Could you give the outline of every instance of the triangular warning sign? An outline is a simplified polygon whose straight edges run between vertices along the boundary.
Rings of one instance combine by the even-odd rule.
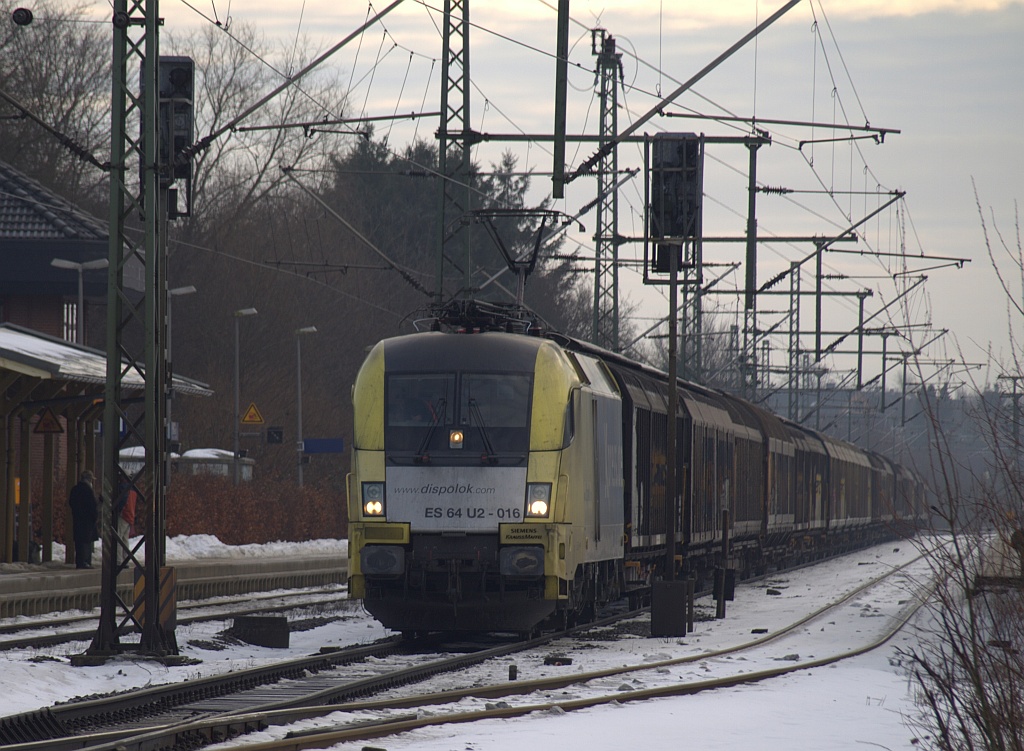
[[[47,406],[42,413],[34,429],[35,433],[47,434],[64,433],[63,429],[58,419],[51,409]]]
[[[244,424],[263,424],[264,420],[255,403],[250,403],[250,404],[240,421]]]

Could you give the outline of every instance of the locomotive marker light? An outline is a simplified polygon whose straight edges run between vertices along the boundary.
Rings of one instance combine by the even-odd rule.
[[[384,484],[379,482],[363,482],[362,487],[363,513],[367,516],[380,517],[384,517]]]
[[[536,518],[547,517],[549,512],[550,507],[551,483],[527,483],[527,501],[526,516]]]
[[[454,449],[462,449],[464,444],[464,435],[463,431],[455,429],[450,432],[449,443],[449,448]]]

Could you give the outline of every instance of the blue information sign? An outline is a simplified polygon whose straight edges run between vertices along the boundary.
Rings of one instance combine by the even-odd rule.
[[[303,453],[308,454],[333,453],[344,453],[344,438],[303,438]]]

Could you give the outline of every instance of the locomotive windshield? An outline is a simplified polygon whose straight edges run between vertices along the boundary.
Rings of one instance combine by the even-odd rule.
[[[428,374],[392,374],[387,377],[386,388],[385,443],[388,451],[440,454],[456,453],[471,455],[528,451],[529,444],[529,427],[532,375],[517,373],[474,373]],[[453,427],[465,432],[465,445],[455,450],[449,443],[450,432]]]
[[[460,391],[460,424],[465,425],[481,424],[487,428],[525,428],[529,410],[530,378],[524,375],[503,374],[499,375],[465,374],[462,379],[462,387]]]
[[[392,427],[411,427],[435,425],[443,426],[452,424],[454,409],[454,375],[450,374],[413,375],[391,376],[388,382],[387,413],[387,426]]]

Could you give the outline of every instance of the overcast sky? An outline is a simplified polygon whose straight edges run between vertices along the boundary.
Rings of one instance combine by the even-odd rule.
[[[1018,131],[1023,120],[1024,2],[996,1],[804,1],[665,109],[772,119],[846,123],[896,129],[879,144],[865,140],[799,146],[800,142],[850,134],[787,126],[768,126],[774,143],[759,153],[758,179],[762,184],[809,192],[758,196],[759,233],[780,235],[837,233],[883,203],[877,192],[906,191],[906,199],[867,224],[857,250],[970,259],[963,267],[932,268],[948,261],[828,254],[825,273],[850,278],[829,280],[826,288],[847,293],[871,288],[868,315],[894,300],[919,272],[929,281],[891,309],[897,326],[906,318],[952,332],[929,350],[931,358],[957,357],[957,345],[968,361],[1011,358],[1007,305],[989,262],[974,194],[974,184],[996,245],[992,214],[1010,248],[1017,247],[1015,220],[1024,150]],[[676,88],[785,3],[781,0],[699,2],[688,0],[572,0],[568,132],[596,134],[597,110],[590,28],[601,27],[614,37],[623,56],[624,95],[620,96],[619,131],[625,129]],[[471,0],[472,127],[488,134],[552,132],[556,0]],[[330,58],[351,85],[352,114],[373,116],[438,109],[441,0],[407,0],[364,35]],[[349,1],[207,2],[189,7],[179,0],[163,0],[164,29],[177,33],[217,20],[252,24],[284,49],[296,41],[325,51],[367,19],[368,5]],[[742,234],[746,219],[746,149],[732,145],[707,147],[704,233],[717,236]],[[509,148],[520,156],[520,167],[534,169],[536,198],[550,193],[551,145],[491,143],[478,146],[473,156],[485,168]],[[691,131],[714,135],[743,135],[743,126],[715,121],[654,117],[638,132]],[[812,251],[810,246],[775,243],[759,248],[759,285]],[[619,231],[627,236],[642,236],[643,179],[637,178],[622,188]],[[635,271],[622,270],[622,287],[651,319],[668,312],[662,291],[643,287]],[[845,332],[857,324],[856,298],[848,296],[826,300],[825,329]],[[438,121],[376,126],[398,150],[414,136],[432,139]],[[571,182],[557,208],[572,216],[596,196],[593,177]],[[728,263],[742,260],[742,247],[717,245],[705,249],[705,262]],[[763,328],[780,320],[786,297],[759,299]],[[592,256],[593,213],[567,247]],[[620,167],[639,166],[643,149],[627,144],[620,151]],[[566,160],[571,170],[594,152],[592,146],[568,147]],[[906,344],[890,338],[889,352],[910,348],[933,336],[917,329]],[[743,287],[741,268],[719,282],[720,290]],[[1021,279],[1001,257],[1019,300]],[[733,315],[737,300],[720,296],[714,302]],[[640,258],[641,246],[625,244],[623,258]],[[814,320],[809,300],[801,312],[803,329]],[[978,378],[995,378],[994,371],[975,371]],[[866,368],[877,373],[879,357]]]

